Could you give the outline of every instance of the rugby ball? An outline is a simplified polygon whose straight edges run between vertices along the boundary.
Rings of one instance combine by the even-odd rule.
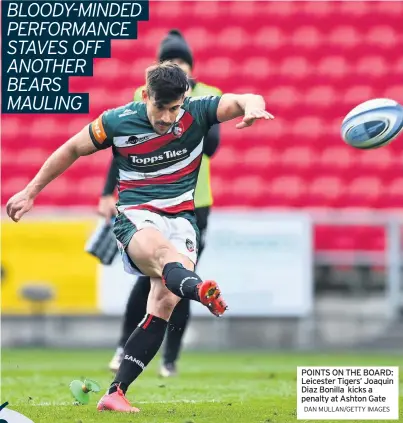
[[[360,149],[375,149],[389,144],[403,130],[403,107],[395,101],[390,99],[373,99],[360,104],[350,111],[344,119],[341,128],[341,135],[344,141],[351,146]]]

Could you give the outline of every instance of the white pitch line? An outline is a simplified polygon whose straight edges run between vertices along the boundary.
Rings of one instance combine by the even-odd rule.
[[[189,400],[183,399],[181,400],[173,400],[151,401],[133,401],[134,404],[173,404],[188,403],[192,404],[203,403],[218,403],[224,401],[210,400]],[[23,404],[21,403],[16,405],[29,405],[34,407],[43,406],[74,406],[73,401],[71,402],[45,402],[33,404]]]

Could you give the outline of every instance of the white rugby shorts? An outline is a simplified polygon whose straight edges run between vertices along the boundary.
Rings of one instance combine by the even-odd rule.
[[[179,253],[187,257],[196,265],[197,259],[197,235],[195,230],[191,223],[186,218],[180,217],[167,217],[147,210],[133,209],[126,209],[123,213],[127,218],[136,227],[136,232],[148,227],[154,228],[160,231],[165,238],[171,242]],[[118,244],[122,257],[124,269],[127,273],[140,276],[143,275],[139,269],[133,265],[126,252],[123,245],[118,240]]]

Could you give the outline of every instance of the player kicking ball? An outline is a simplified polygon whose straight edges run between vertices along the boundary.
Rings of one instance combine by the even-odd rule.
[[[187,76],[177,65],[165,62],[148,68],[146,74],[146,86],[142,94],[143,102],[133,102],[119,108],[108,110],[66,142],[50,156],[38,173],[25,189],[13,196],[7,203],[6,210],[11,219],[17,222],[32,208],[35,198],[47,184],[65,171],[81,156],[92,154],[101,149],[112,147],[119,170],[119,197],[117,205],[118,213],[114,227],[125,270],[131,274],[148,276],[152,279],[145,317],[129,338],[124,349],[124,358],[115,378],[107,392],[98,403],[98,410],[109,410],[138,413],[139,409],[131,406],[125,395],[128,388],[155,356],[161,346],[171,313],[182,297],[200,302],[216,316],[223,315],[227,307],[216,281],[204,281],[193,271],[197,260],[198,232],[195,220],[193,196],[203,151],[203,138],[212,125],[243,116],[243,120],[235,126],[239,129],[250,127],[256,119],[270,120],[274,117],[265,110],[265,100],[260,96],[251,94],[196,97],[184,97],[189,88]]]

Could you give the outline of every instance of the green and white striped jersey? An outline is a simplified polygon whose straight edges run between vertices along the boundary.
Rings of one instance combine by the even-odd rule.
[[[186,97],[176,120],[165,135],[156,134],[147,118],[146,105],[142,102],[132,102],[124,106],[106,111],[90,124],[89,129],[91,138],[95,146],[100,149],[112,147],[119,173],[118,189],[119,193],[118,208],[120,212],[128,208],[136,208],[171,214],[175,214],[194,209],[194,193],[203,152],[203,138],[213,124],[217,124],[217,112],[220,96],[212,96]]]

